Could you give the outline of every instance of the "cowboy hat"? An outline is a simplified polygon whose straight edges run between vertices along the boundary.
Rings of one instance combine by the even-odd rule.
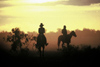
[[[42,22],[40,25],[40,26],[44,26]]]

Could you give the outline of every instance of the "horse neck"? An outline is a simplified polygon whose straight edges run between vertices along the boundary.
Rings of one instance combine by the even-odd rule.
[[[73,36],[71,32],[69,35],[71,38]]]

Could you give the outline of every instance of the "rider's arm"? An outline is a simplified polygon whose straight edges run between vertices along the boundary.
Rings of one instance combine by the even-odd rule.
[[[44,32],[42,33],[45,33],[45,29],[43,27]]]

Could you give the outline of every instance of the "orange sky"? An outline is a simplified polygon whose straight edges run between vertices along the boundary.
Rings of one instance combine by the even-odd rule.
[[[8,0],[6,1],[0,0],[0,31],[11,31],[12,28],[18,27],[25,32],[30,31],[30,32],[35,31],[37,32],[39,27],[40,23],[43,23],[45,28],[47,31],[48,32],[52,31],[56,32],[58,28],[63,28],[63,25],[66,25],[68,30],[73,30],[78,29],[82,30],[83,28],[87,28],[91,29],[100,30],[100,3],[98,2],[95,3],[95,1],[91,2],[85,3],[80,2],[77,0],[75,1],[78,1],[79,2],[74,3],[74,0],[63,0],[65,1],[58,0],[60,1],[54,0]],[[83,0],[86,1],[88,0]]]

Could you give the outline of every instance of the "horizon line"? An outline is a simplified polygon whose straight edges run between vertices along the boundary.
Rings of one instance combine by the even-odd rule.
[[[91,31],[95,30],[93,31],[100,31],[100,29],[96,30],[96,29],[84,28],[83,29],[79,29],[71,30],[67,29],[67,31],[78,31],[76,30],[81,31],[82,31],[86,29]],[[62,30],[62,28],[57,28],[57,31],[51,31],[47,32],[47,28],[46,31],[46,33],[48,33],[54,32],[55,33],[59,31],[60,30]],[[26,32],[22,30],[19,30],[24,32],[25,33],[32,32],[39,33],[35,31],[34,30],[32,31],[28,31]],[[0,30],[0,34],[2,32],[10,32],[12,31],[3,30],[1,32]],[[18,28],[18,27],[14,27],[17,28]],[[20,29],[21,28],[19,28],[19,29]]]

